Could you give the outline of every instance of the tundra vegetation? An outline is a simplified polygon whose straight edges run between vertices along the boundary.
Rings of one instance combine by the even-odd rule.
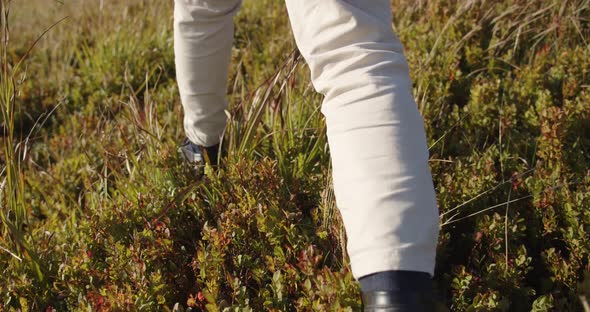
[[[147,311],[181,309],[213,311],[358,311],[361,305],[358,286],[351,274],[344,248],[346,239],[331,190],[330,163],[320,96],[314,93],[306,66],[294,46],[283,1],[247,0],[238,17],[228,93],[230,105],[223,145],[229,154],[219,170],[207,169],[203,182],[195,182],[176,151],[183,136],[182,112],[175,82],[172,27],[172,1],[122,0],[1,1],[1,138],[0,311],[122,311]],[[451,311],[581,311],[590,293],[590,0],[393,0],[394,28],[405,45],[414,83],[414,94],[425,121],[440,212],[441,228],[435,282],[442,301]]]

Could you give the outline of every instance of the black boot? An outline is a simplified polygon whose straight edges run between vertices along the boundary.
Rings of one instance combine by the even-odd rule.
[[[433,282],[429,274],[424,272],[408,271],[384,271],[365,276],[359,279],[360,284],[363,295],[364,312],[430,312],[435,311],[435,301],[433,287]]]
[[[217,167],[219,159],[222,155],[222,151],[220,151],[220,144],[215,145],[207,147],[201,146],[194,143],[187,139],[185,139],[181,145],[179,151],[196,178],[199,179],[203,176],[206,163],[213,167]]]
[[[402,292],[390,291],[374,291],[372,292],[364,293],[363,298],[364,312],[432,312],[436,311],[436,307],[433,293]]]
[[[205,151],[209,160],[211,165],[213,166],[217,166],[218,164],[218,159],[221,153],[219,147],[220,149],[220,144],[217,144],[209,147],[205,147]]]

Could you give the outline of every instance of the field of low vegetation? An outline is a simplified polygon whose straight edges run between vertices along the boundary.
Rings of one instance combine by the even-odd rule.
[[[323,97],[313,92],[307,67],[295,49],[283,0],[247,0],[236,20],[236,36],[228,95],[230,101],[229,122],[222,141],[228,155],[218,170],[208,169],[203,182],[195,182],[176,151],[183,137],[182,114],[175,79],[172,27],[173,1],[124,0],[1,0],[0,85],[1,135],[0,311],[164,311],[168,310],[219,311],[360,311],[359,287],[352,276],[344,249],[345,237],[331,188],[330,163],[324,120],[319,109]],[[435,283],[443,305],[454,311],[590,311],[590,135],[590,0],[392,0],[393,26],[405,46],[414,82],[414,93],[426,126],[441,222]]]

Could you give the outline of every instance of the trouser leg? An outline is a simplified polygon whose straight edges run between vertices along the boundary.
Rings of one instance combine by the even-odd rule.
[[[286,0],[288,10],[297,43],[311,70],[312,81],[317,91],[325,95],[321,110],[326,118],[328,139],[332,159],[334,187],[337,205],[342,215],[348,239],[347,250],[350,257],[353,274],[357,279],[372,273],[393,270],[421,271],[433,275],[438,233],[438,214],[429,163],[423,121],[416,107],[411,91],[411,83],[407,62],[403,54],[403,47],[393,32],[391,25],[392,19],[389,0]]]
[[[174,44],[177,78],[181,100],[185,112],[184,125],[186,136],[194,143],[205,146],[211,146],[219,143],[220,137],[227,122],[227,118],[224,111],[227,107],[226,93],[229,65],[234,32],[233,17],[240,7],[241,0],[175,0],[174,21]]]

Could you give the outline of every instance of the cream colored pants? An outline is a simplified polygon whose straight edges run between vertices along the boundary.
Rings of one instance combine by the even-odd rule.
[[[316,90],[326,96],[320,111],[326,116],[328,142],[330,147],[336,203],[342,215],[348,239],[347,250],[350,257],[353,275],[357,278],[373,273],[390,270],[406,270],[427,272],[433,275],[439,225],[434,189],[428,163],[428,155],[423,122],[412,96],[408,65],[400,42],[392,30],[390,0],[285,0],[298,47],[310,67],[313,84]],[[226,122],[226,88],[233,33],[233,17],[239,9],[241,0],[175,0],[175,48],[178,84],[185,113],[184,125],[187,137],[196,144],[210,146],[218,143]]]

